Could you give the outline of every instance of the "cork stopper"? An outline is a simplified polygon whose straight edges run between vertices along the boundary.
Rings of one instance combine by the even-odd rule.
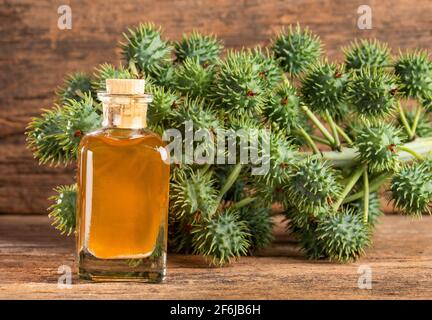
[[[145,79],[106,79],[106,90],[107,94],[132,95],[144,95]]]
[[[98,97],[103,105],[103,127],[128,128],[135,129],[146,128],[146,116],[148,104],[152,101],[153,95],[145,94],[144,90],[145,84],[145,79],[106,79],[106,92],[98,92]]]

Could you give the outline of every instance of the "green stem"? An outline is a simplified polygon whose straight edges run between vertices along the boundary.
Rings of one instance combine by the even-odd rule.
[[[331,145],[327,140],[315,135],[310,135],[311,138],[315,141],[326,145],[331,147]]]
[[[399,100],[398,103],[398,109],[401,121],[404,127],[407,132],[407,133],[410,138],[413,134],[410,126],[408,122],[403,108]]]
[[[384,173],[378,176],[369,183],[369,193],[372,193],[378,191],[382,184],[386,182],[387,179],[391,177],[392,173]],[[364,195],[364,191],[362,190],[352,195],[345,198],[342,203],[344,204],[347,203],[357,200],[363,197]]]
[[[333,206],[334,212],[335,210],[336,213],[340,206],[343,202],[346,197],[352,189],[363,173],[366,167],[362,166],[361,167],[356,169],[349,180],[341,194],[338,200]]]
[[[248,205],[257,199],[255,198],[257,197],[247,197],[243,199],[234,204],[233,207],[237,209],[241,208]]]
[[[398,149],[400,150],[408,153],[415,157],[418,160],[423,161],[425,158],[421,155],[415,151],[408,147],[404,146],[399,146]]]
[[[317,146],[311,137],[302,127],[298,128],[299,133],[301,134],[313,150],[314,153],[317,154],[321,154],[321,153]]]
[[[366,167],[363,173],[363,181],[364,201],[364,212],[363,221],[366,225],[368,221],[369,211],[369,181],[367,167]]]
[[[238,178],[239,175],[242,168],[242,164],[240,163],[239,163],[235,165],[235,166],[228,177],[225,183],[222,187],[219,194],[219,198],[222,199],[225,194],[232,186]]]
[[[211,165],[212,164],[208,163],[204,165],[201,169],[201,173],[204,174],[210,169]]]
[[[410,140],[411,140],[415,138],[416,131],[420,117],[422,113],[422,109],[421,105],[418,105],[411,130]]]
[[[132,74],[136,76],[137,77],[139,77],[139,73],[136,66],[135,61],[132,59],[130,59],[129,62],[129,69],[131,70]]]
[[[322,154],[323,159],[328,161],[332,166],[339,168],[346,168],[353,167],[359,165],[358,152],[356,148],[342,148],[342,152],[330,151],[323,151]],[[416,152],[420,155],[426,156],[432,152],[432,137],[428,137],[426,138],[417,138],[414,140],[403,145],[403,146],[408,148]],[[405,162],[412,161],[413,155],[409,153],[398,153],[398,161]],[[311,154],[307,152],[303,152],[299,155],[305,157]]]
[[[230,173],[225,183],[220,190],[217,200],[215,203],[213,210],[211,212],[210,216],[212,216],[217,210],[221,201],[222,201],[223,197],[236,181],[238,178],[242,168],[242,163],[237,163]]]
[[[344,139],[348,144],[352,145],[353,143],[352,139],[348,136],[342,128],[336,124],[335,123],[336,127],[336,128],[338,132]]]
[[[326,110],[325,117],[326,115],[326,119],[332,131],[333,136],[335,143],[334,147],[339,151],[341,146],[340,143],[339,135],[337,130],[336,125],[333,119],[328,110]]]
[[[325,127],[321,122],[313,113],[307,106],[303,105],[301,107],[308,117],[315,125],[323,135],[329,142],[330,144],[334,145],[335,143],[335,141],[331,134],[329,133]]]

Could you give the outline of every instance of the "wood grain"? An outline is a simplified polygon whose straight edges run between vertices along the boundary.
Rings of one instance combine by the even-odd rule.
[[[272,246],[261,252],[255,257],[244,257],[238,262],[223,268],[208,268],[201,257],[168,254],[168,276],[165,284],[154,285],[134,283],[92,283],[79,280],[74,275],[72,289],[61,289],[57,287],[58,267],[62,265],[74,266],[74,238],[60,236],[50,225],[46,217],[32,215],[28,216],[2,215],[0,219],[0,299],[373,299],[432,299],[432,217],[425,217],[421,220],[414,220],[400,216],[392,215],[383,217],[376,231],[373,248],[367,250],[367,256],[353,264],[338,264],[320,261],[309,261],[304,259],[293,241],[283,230],[284,226],[279,222],[275,228],[276,240]],[[372,273],[372,290],[362,290],[358,288],[358,268],[363,265],[370,266]]]
[[[58,169],[40,168],[25,148],[23,131],[30,118],[39,114],[41,108],[51,106],[53,102],[53,91],[59,85],[66,74],[75,71],[92,72],[93,68],[103,62],[118,63],[120,57],[117,46],[127,26],[132,26],[142,21],[152,21],[164,27],[166,38],[179,39],[182,33],[197,29],[204,32],[215,32],[225,43],[226,47],[253,46],[259,44],[266,45],[273,34],[283,26],[299,21],[302,25],[307,25],[323,39],[328,56],[332,58],[341,58],[340,47],[346,45],[356,37],[376,37],[389,43],[392,48],[429,48],[432,40],[432,6],[429,0],[418,0],[414,3],[408,0],[372,0],[368,2],[373,11],[373,30],[360,30],[356,28],[357,8],[365,1],[353,0],[287,0],[283,1],[269,0],[175,0],[145,1],[122,0],[71,1],[61,0],[17,1],[0,0],[0,212],[19,213],[35,213],[44,211],[48,203],[46,199],[53,187],[60,183],[69,183],[72,179],[72,169]],[[72,30],[59,30],[57,26],[57,8],[64,4],[71,4],[73,23]]]

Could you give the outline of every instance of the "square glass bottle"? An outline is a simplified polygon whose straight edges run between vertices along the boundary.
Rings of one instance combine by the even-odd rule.
[[[146,114],[148,105],[153,97],[144,93],[144,80],[133,80],[107,79],[106,84],[107,91],[97,94],[103,105],[103,127],[84,136],[79,146],[77,181],[78,185],[77,216],[77,249],[79,274],[81,278],[97,281],[128,281],[160,282],[164,280],[166,272],[167,217],[168,212],[169,174],[168,156],[164,143],[159,136],[146,128]]]

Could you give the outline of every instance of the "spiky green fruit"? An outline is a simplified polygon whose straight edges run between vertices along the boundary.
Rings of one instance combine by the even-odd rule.
[[[285,219],[287,223],[287,228],[292,231],[293,231],[297,234],[310,229],[314,229],[319,218],[328,215],[332,213],[331,209],[324,207],[318,210],[314,214],[300,209],[293,205],[289,205],[285,209],[283,213]]]
[[[60,126],[61,132],[57,134],[57,138],[59,145],[63,148],[64,152],[71,155],[71,159],[76,159],[79,143],[84,135],[96,129],[101,127],[102,118],[94,105],[94,101],[91,96],[86,96],[82,101],[78,102],[74,100],[68,100],[64,106],[62,111],[63,115],[63,120]]]
[[[46,164],[56,166],[69,163],[73,158],[74,156],[65,151],[58,141],[57,136],[63,132],[61,127],[64,122],[64,118],[60,107],[57,106],[49,110],[45,109],[43,113],[38,117],[33,118],[29,124],[26,133],[28,146],[33,153],[34,157],[38,160],[40,164]]]
[[[268,48],[263,49],[260,47],[255,47],[253,50],[249,51],[253,65],[257,72],[259,77],[263,80],[264,85],[269,89],[273,89],[283,78],[284,80],[284,75],[283,71],[276,60],[275,61],[274,55],[270,52]]]
[[[199,97],[197,98],[192,98],[187,96],[180,99],[178,107],[176,117],[174,122],[178,128],[182,127],[185,122],[189,121],[193,124],[193,128],[196,130],[204,129],[212,132],[214,130],[220,127],[221,123],[217,113],[212,103],[206,100]]]
[[[375,39],[367,39],[365,40],[355,41],[348,47],[343,49],[345,56],[345,63],[348,69],[360,69],[366,67],[378,68],[385,67],[389,65],[390,55],[390,50],[386,44],[380,42]]]
[[[183,35],[181,41],[174,43],[174,51],[178,61],[182,63],[188,58],[197,58],[200,64],[205,64],[214,61],[218,58],[220,53],[223,48],[222,42],[218,40],[216,36],[212,35],[203,35],[197,31],[193,31],[190,35]]]
[[[145,24],[141,24],[134,29],[130,29],[124,35],[126,42],[121,44],[121,48],[124,59],[128,65],[132,61],[141,72],[151,76],[163,70],[165,66],[171,64],[171,48],[168,42],[161,38],[161,28],[151,23],[147,23]]]
[[[379,69],[366,67],[353,74],[351,81],[349,81],[347,89],[347,99],[353,109],[361,119],[366,119],[372,122],[377,122],[392,114],[396,107],[397,97],[396,98],[397,88],[397,80],[393,75]]]
[[[399,77],[401,84],[402,84],[400,90],[403,95],[408,98],[420,98],[426,97],[432,94],[432,63],[427,52],[425,51],[416,51],[412,53],[401,54],[401,55],[395,65],[395,72]]]
[[[345,71],[343,66],[323,61],[312,65],[312,66],[303,78],[301,83],[302,85],[301,90],[303,101],[308,105],[311,110],[317,113],[322,114],[329,112],[331,115],[339,117],[342,113],[343,106],[345,105],[345,92],[348,79],[348,75]]]
[[[175,69],[174,65],[170,62],[171,63],[164,63],[160,65],[156,70],[156,68],[151,72],[147,78],[153,83],[157,85],[161,86],[167,89],[170,89],[175,90]]]
[[[368,226],[374,227],[377,223],[379,218],[384,214],[380,208],[380,201],[379,197],[377,193],[369,193],[368,216]],[[354,214],[358,215],[363,218],[364,214],[364,208],[365,203],[363,198],[358,200],[351,202],[345,205],[348,210],[352,209]]]
[[[308,213],[317,214],[324,208],[328,208],[339,195],[341,190],[335,170],[326,162],[316,157],[307,157],[292,167],[291,170],[290,183],[285,186],[287,191],[289,200],[291,204],[300,210],[303,210]]]
[[[180,220],[185,217],[192,223],[193,219],[198,219],[209,214],[210,210],[214,207],[217,194],[215,187],[215,180],[213,179],[211,171],[205,173],[200,170],[194,170],[188,167],[187,168],[175,171],[172,175],[170,189],[170,213],[178,219]]]
[[[287,194],[284,188],[286,185],[290,183],[291,167],[293,166],[299,161],[298,156],[298,148],[292,144],[283,134],[271,133],[269,141],[269,155],[264,157],[261,151],[260,155],[263,161],[259,164],[262,170],[255,171],[256,174],[251,176],[250,182],[256,197],[266,205],[270,207],[274,201],[287,206],[289,205]]]
[[[237,131],[243,130],[247,132],[250,131],[263,129],[267,128],[265,126],[264,119],[260,117],[250,117],[244,114],[240,115],[232,114],[227,114],[225,121],[225,125],[227,128],[236,132]]]
[[[137,78],[129,70],[121,66],[117,68],[110,64],[106,63],[99,66],[95,71],[94,75],[94,79],[92,83],[92,88],[94,92],[99,92],[106,91],[106,79],[130,79]]]
[[[265,110],[265,114],[275,127],[288,133],[302,123],[302,119],[300,109],[300,99],[297,94],[296,90],[288,81],[284,81],[273,90],[268,104]]]
[[[244,115],[229,114],[225,119],[225,129],[222,131],[225,137],[221,136],[224,140],[218,140],[218,143],[226,141],[225,153],[229,163],[242,163],[249,169],[252,167],[256,168],[260,167],[263,168],[269,163],[268,151],[271,145],[271,133],[270,128],[264,123],[264,118],[258,117],[255,118]],[[262,175],[266,169],[264,168],[263,171],[253,173],[253,175]],[[223,149],[219,148],[218,153]]]
[[[201,254],[209,259],[212,265],[221,266],[242,255],[246,255],[250,245],[248,228],[246,223],[240,219],[238,210],[230,208],[217,213],[210,218],[204,219],[194,227],[193,234],[193,244],[195,249],[195,253]]]
[[[288,30],[282,30],[272,42],[272,49],[282,68],[287,72],[293,75],[297,75],[306,70],[311,64],[313,62],[319,59],[322,50],[322,46],[319,37],[315,35],[307,28],[301,29],[299,24],[295,27],[289,26]]]
[[[427,164],[418,164],[416,163],[410,166],[406,166],[395,174],[392,179],[391,190],[392,197],[395,207],[399,208],[407,215],[419,217],[426,213],[431,214],[432,190],[432,172]]]
[[[195,183],[188,184],[187,180],[190,174],[194,174],[193,168],[189,166],[172,166],[171,173],[169,202],[168,227],[168,247],[170,251],[187,254],[193,254],[193,237],[192,233],[193,225],[208,213],[208,209],[213,203],[212,198],[216,192],[212,191],[208,198],[204,195],[205,199],[199,196],[195,190],[196,186]],[[212,187],[213,183],[209,184],[207,179],[211,178],[209,174],[205,178],[207,182],[205,188]],[[200,170],[198,179],[194,179],[194,181],[202,180],[203,173]],[[200,205],[203,209],[198,208]],[[191,198],[188,194],[192,194]],[[191,207],[195,204],[195,208]]]
[[[298,161],[298,151],[297,147],[293,146],[288,139],[284,135],[276,133],[271,133],[269,141],[269,153],[267,158],[266,156],[261,164],[264,170],[261,175],[256,175],[254,179],[261,181],[266,184],[273,186],[278,186],[282,187],[290,182],[290,170]],[[260,155],[263,155],[262,151]]]
[[[63,234],[70,235],[74,231],[76,223],[76,203],[77,191],[76,184],[71,184],[73,185],[59,186],[54,189],[56,193],[55,195],[49,198],[54,203],[48,208],[49,212],[49,216],[53,221],[52,225]]]
[[[294,145],[291,140],[281,131],[272,131],[265,124],[257,119],[244,116],[235,117],[235,115],[229,117],[226,125],[230,128],[226,131],[228,135],[228,148],[227,155],[229,159],[232,155],[231,152],[235,152],[237,163],[247,161],[248,167],[252,169],[252,178],[254,182],[258,181],[266,184],[279,185],[288,181],[288,168],[297,160],[298,146]],[[247,158],[242,158],[245,154]],[[230,135],[233,134],[234,139]]]
[[[177,115],[177,110],[180,98],[172,90],[157,86],[150,86],[148,91],[153,97],[152,101],[148,108],[147,114],[147,118],[149,123],[152,127],[156,127],[169,128],[173,121]]]
[[[209,94],[210,88],[213,82],[215,73],[213,65],[203,66],[200,62],[198,58],[187,58],[182,65],[177,68],[175,74],[175,85],[176,89],[184,95],[188,95],[194,98],[199,97],[205,97]]]
[[[317,240],[321,242],[327,256],[332,260],[340,262],[344,262],[353,261],[363,254],[365,249],[370,243],[370,229],[362,222],[362,217],[349,210],[336,213],[320,220],[316,229]]]
[[[396,128],[392,125],[383,123],[376,126],[365,126],[358,135],[355,144],[358,150],[358,156],[361,162],[368,165],[369,171],[374,172],[391,171],[396,169],[398,165],[398,160],[397,147],[401,145],[400,130]]]
[[[261,113],[267,98],[267,81],[260,76],[260,71],[253,56],[250,51],[243,50],[239,52],[229,51],[225,60],[220,61],[218,71],[215,78],[215,84],[213,89],[214,97],[225,109],[227,113],[233,113],[237,115],[245,114],[252,117]]]
[[[270,244],[273,239],[273,232],[272,234],[274,224],[268,208],[256,207],[253,205],[242,208],[239,212],[239,216],[240,220],[245,222],[249,231],[249,239],[250,245],[249,250],[251,253],[264,247]]]
[[[251,162],[257,160],[260,164],[253,163],[254,166],[262,166],[263,162],[270,160],[262,153],[269,149],[270,141],[271,133],[265,125],[263,118],[256,117],[250,117],[244,114],[239,115],[235,114],[228,114],[225,119],[225,130],[221,131],[225,136],[222,141],[226,141],[225,154],[229,163],[243,163],[250,167]],[[218,153],[223,149],[219,148]]]
[[[65,103],[69,99],[73,99],[79,101],[83,98],[84,94],[93,95],[92,92],[91,77],[83,73],[78,72],[70,75],[66,78],[63,85],[56,93],[59,98],[59,103]]]
[[[46,110],[41,116],[32,120],[27,128],[27,141],[29,146],[33,152],[34,156],[38,159],[41,164],[58,165],[65,165],[75,160],[78,146],[83,135],[101,126],[101,116],[98,111],[98,108],[94,106],[94,102],[91,96],[85,95],[83,99],[79,101],[73,100],[67,100],[62,107],[57,106],[50,110]]]

